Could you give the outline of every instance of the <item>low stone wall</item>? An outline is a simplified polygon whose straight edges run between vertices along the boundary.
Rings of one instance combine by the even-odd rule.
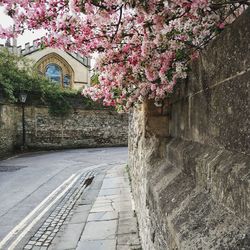
[[[130,121],[129,148],[129,162],[136,208],[138,214],[142,240],[144,250],[189,249],[248,249],[250,245],[250,182],[249,119],[250,115],[249,102],[250,56],[249,44],[250,30],[250,8],[218,37],[203,52],[198,61],[194,62],[188,80],[178,86],[173,97],[161,108],[156,108],[150,101],[131,114]]]
[[[128,124],[127,115],[123,114],[119,115],[115,111],[105,110],[92,110],[76,109],[71,116],[65,119],[57,118],[50,116],[47,108],[40,108],[30,107],[26,109],[27,135],[27,145],[33,148],[66,148],[87,147],[110,146],[116,146],[127,145],[127,140]]]
[[[127,145],[128,119],[126,114],[118,114],[114,111],[108,110],[87,110],[79,108],[74,109],[74,111],[68,118],[56,118],[49,115],[48,108],[43,106],[35,106],[27,105],[25,109],[26,139],[27,147],[31,149],[51,149],[70,148],[91,147],[118,146]],[[14,149],[20,147],[22,140],[22,111],[20,106],[8,104],[0,104],[0,158],[12,153]]]
[[[15,145],[16,140],[17,128],[15,120],[15,116],[17,108],[13,105],[0,105],[0,158],[7,156],[13,152]]]

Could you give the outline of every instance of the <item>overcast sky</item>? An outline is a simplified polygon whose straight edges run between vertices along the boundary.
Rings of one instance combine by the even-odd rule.
[[[25,31],[23,35],[18,37],[17,41],[17,45],[20,46],[20,45],[24,48],[25,43],[30,42],[32,45],[33,40],[40,38],[46,34],[45,30],[41,30],[37,31]],[[3,27],[7,27],[13,24],[12,19],[6,15],[5,15],[2,7],[0,5],[0,23]],[[95,60],[98,56],[97,52],[96,54],[95,52],[92,56],[91,64],[92,68],[95,64]],[[0,44],[4,44],[6,41],[7,40],[0,39]],[[12,44],[12,41],[11,42]]]
[[[17,42],[18,46],[20,45],[24,46],[24,44],[28,42],[32,43],[33,41],[34,40],[43,36],[44,34],[45,36],[45,31],[43,30],[39,31],[34,31],[36,32],[27,31],[21,36],[18,37]],[[0,7],[0,23],[3,27],[7,27],[11,25],[13,23],[11,19],[11,18],[4,14],[3,7]],[[0,40],[0,44],[4,44],[5,42],[5,40],[1,39]]]

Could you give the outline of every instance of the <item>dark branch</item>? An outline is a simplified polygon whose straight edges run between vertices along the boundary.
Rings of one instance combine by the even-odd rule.
[[[120,10],[119,8],[120,12],[119,19],[117,25],[116,24],[116,29],[115,33],[112,38],[111,41],[113,42],[114,39],[118,32],[120,24],[121,24],[122,17],[123,11],[123,5],[121,5]]]

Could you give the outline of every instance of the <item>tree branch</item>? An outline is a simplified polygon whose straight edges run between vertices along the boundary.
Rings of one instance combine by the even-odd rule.
[[[112,43],[114,39],[118,32],[120,24],[121,24],[122,17],[123,11],[123,5],[121,5],[119,9],[120,11],[119,19],[117,25],[116,24],[116,29],[115,33],[112,38],[111,41]]]

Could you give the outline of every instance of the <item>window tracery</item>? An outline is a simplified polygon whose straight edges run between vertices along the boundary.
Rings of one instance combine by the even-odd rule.
[[[61,77],[62,79],[62,71],[60,67],[56,64],[48,64],[45,71],[45,76],[52,81],[60,84],[62,80]]]
[[[62,57],[55,53],[50,53],[39,60],[36,65],[37,65],[38,71],[43,73],[43,75],[44,75],[53,81],[59,84],[64,88],[71,88],[73,84],[74,74],[73,70],[66,60],[62,58]]]

